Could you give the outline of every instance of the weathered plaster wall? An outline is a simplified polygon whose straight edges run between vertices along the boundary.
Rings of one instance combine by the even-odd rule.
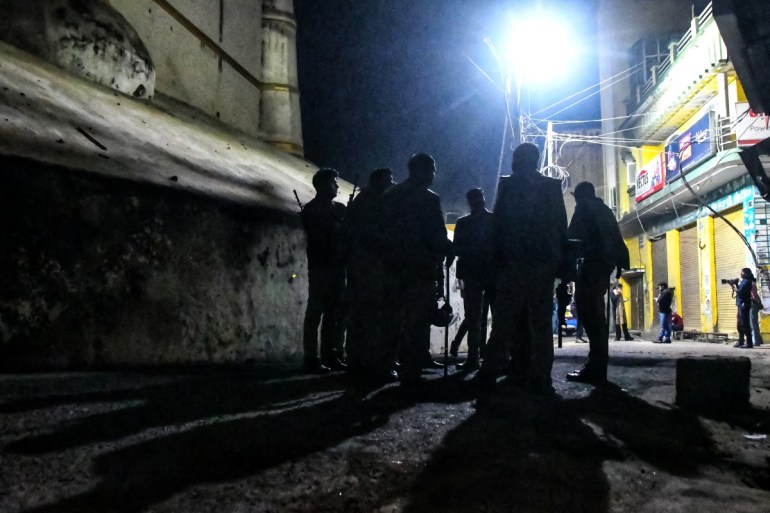
[[[139,37],[124,18],[107,4],[98,0],[4,0],[0,5],[0,39],[71,72],[111,88],[139,98],[153,97],[155,86],[155,68],[149,53]]]
[[[301,355],[301,327],[307,290],[304,236],[296,215],[214,201],[203,196],[41,165],[24,159],[4,157],[0,177],[0,224],[3,235],[0,256],[0,368],[9,369],[71,368],[122,365],[212,363],[291,360]]]
[[[147,46],[157,66],[157,89],[163,93],[197,108],[229,125],[255,136],[259,134],[260,104],[261,91],[235,71],[163,9],[151,0],[110,0],[110,4],[127,18]],[[253,75],[261,80],[261,32],[262,2],[249,0],[228,0],[213,2],[209,0],[175,0],[172,5],[207,36],[213,40]]]

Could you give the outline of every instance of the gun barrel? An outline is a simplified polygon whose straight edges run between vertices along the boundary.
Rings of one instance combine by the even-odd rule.
[[[353,200],[356,193],[357,186],[360,174],[361,173],[357,173],[355,177],[353,185],[353,189],[349,197],[348,204],[349,205],[351,204]]]
[[[292,191],[293,192],[298,205],[300,209],[300,211],[303,211],[304,208],[303,205],[300,200],[297,192],[296,189]]]

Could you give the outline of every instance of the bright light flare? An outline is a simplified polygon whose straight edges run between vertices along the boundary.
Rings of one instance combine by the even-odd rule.
[[[552,80],[566,76],[577,54],[577,43],[571,39],[570,32],[566,25],[550,17],[542,16],[524,20],[514,20],[503,55],[504,63],[511,67],[510,74],[518,79],[530,84]]]

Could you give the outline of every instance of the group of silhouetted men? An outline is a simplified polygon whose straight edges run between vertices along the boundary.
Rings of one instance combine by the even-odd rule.
[[[448,237],[439,197],[429,189],[437,171],[433,157],[416,153],[408,162],[409,177],[401,183],[393,184],[391,170],[384,168],[372,172],[369,183],[347,207],[334,201],[338,191],[336,170],[323,168],[312,177],[317,196],[304,207],[302,217],[307,233],[309,296],[304,326],[304,369],[309,372],[348,371],[356,381],[379,383],[398,380],[406,387],[419,385],[423,368],[436,366],[430,354],[430,329],[436,315],[437,299],[443,296],[444,271],[457,256],[457,278],[461,282],[468,341],[468,359],[457,369],[477,372],[476,380],[491,387],[505,374],[513,383],[535,393],[552,393],[551,370],[553,361],[552,310],[554,288],[558,280],[575,282],[575,299],[591,346],[587,365],[567,375],[568,380],[599,384],[606,381],[608,354],[608,326],[602,305],[612,272],[628,268],[628,253],[612,211],[596,195],[592,184],[584,181],[575,188],[576,211],[568,227],[561,181],[538,174],[539,149],[527,142],[514,149],[511,175],[501,179],[493,212],[487,210],[482,189],[471,189],[466,196],[472,213],[457,220],[453,243]],[[492,308],[492,328],[489,340],[485,342],[487,304]],[[318,349],[318,327],[321,332],[320,359]]]

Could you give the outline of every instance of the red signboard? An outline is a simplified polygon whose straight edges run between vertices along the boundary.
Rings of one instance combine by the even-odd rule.
[[[639,202],[656,192],[662,189],[665,183],[665,172],[664,153],[660,153],[643,167],[637,174],[636,183],[636,201]]]

